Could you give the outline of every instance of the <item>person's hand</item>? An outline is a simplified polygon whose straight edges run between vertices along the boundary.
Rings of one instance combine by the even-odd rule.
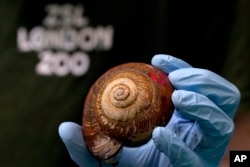
[[[232,84],[216,74],[208,70],[193,68],[187,63],[174,57],[166,55],[155,55],[152,60],[152,65],[169,74],[169,79],[175,89],[172,95],[172,100],[175,107],[174,113],[170,121],[166,127],[158,127],[154,129],[151,140],[147,143],[141,146],[132,148],[128,147],[124,147],[119,157],[119,162],[118,166],[131,167],[137,166],[142,167],[153,167],[171,166],[180,167],[209,166],[217,166],[225,152],[227,146],[233,132],[234,126],[232,119],[236,112],[240,98],[240,94],[237,88]],[[86,167],[97,167],[101,165],[97,159],[91,155],[86,146],[83,139],[81,126],[71,122],[63,122],[59,128],[59,133],[71,157],[79,166]],[[104,163],[103,162],[101,166],[112,166]]]

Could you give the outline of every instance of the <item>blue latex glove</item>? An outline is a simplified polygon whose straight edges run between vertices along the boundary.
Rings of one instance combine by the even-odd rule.
[[[172,96],[172,100],[175,107],[174,113],[170,121],[166,127],[158,127],[154,129],[151,140],[147,143],[139,147],[132,148],[124,147],[119,157],[119,166],[124,167],[160,167],[164,166],[187,167],[209,167],[218,166],[220,161],[223,156],[234,129],[234,125],[232,120],[236,112],[240,99],[240,94],[238,90],[235,86],[216,74],[207,70],[201,69],[193,68],[187,63],[174,57],[167,55],[155,55],[152,60],[152,65],[169,74],[169,78],[175,90]],[[59,133],[71,157],[79,166],[86,167],[100,167],[99,162],[91,155],[87,149],[82,136],[81,126],[71,122],[63,122],[59,128]],[[102,162],[102,166],[112,166]]]

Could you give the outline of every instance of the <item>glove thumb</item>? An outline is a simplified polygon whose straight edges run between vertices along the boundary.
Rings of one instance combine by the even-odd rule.
[[[62,123],[61,123],[58,130],[59,132],[59,134],[67,149],[73,161],[77,163],[80,166],[88,166],[95,167],[99,166],[99,164],[97,160],[90,154],[84,142],[84,140],[82,134],[81,126],[75,123],[71,122],[64,122]]]

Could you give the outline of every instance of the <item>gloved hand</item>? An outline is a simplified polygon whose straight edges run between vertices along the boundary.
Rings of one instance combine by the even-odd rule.
[[[234,129],[234,125],[232,120],[236,112],[240,98],[240,94],[238,90],[235,86],[213,72],[203,69],[193,68],[187,63],[174,57],[166,55],[155,55],[152,60],[152,65],[169,74],[169,79],[175,89],[172,95],[172,100],[175,107],[174,113],[170,121],[166,127],[158,127],[154,129],[151,140],[147,143],[141,146],[132,148],[124,147],[120,155],[118,166],[125,167],[160,167],[164,166],[187,167],[209,167],[218,166],[221,159],[225,152]],[[87,149],[82,136],[81,126],[71,122],[63,122],[59,128],[59,133],[68,150],[71,157],[79,166],[86,167],[100,167],[99,162],[91,155]],[[111,165],[102,163],[102,167]]]

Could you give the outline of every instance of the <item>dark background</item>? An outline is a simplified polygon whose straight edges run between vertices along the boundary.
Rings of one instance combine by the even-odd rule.
[[[75,166],[68,154],[58,135],[57,128],[62,121],[73,121],[81,124],[83,102],[90,87],[97,78],[109,68],[122,63],[136,61],[149,63],[153,55],[160,53],[170,54],[183,59],[195,67],[208,69],[221,75],[237,85],[242,93],[242,101],[239,113],[247,111],[250,91],[249,87],[250,71],[248,66],[249,60],[249,2],[245,0],[222,0],[202,1],[146,0],[142,1],[138,0],[117,1],[111,0],[104,1],[96,0],[70,1],[66,3],[83,4],[85,9],[84,15],[90,19],[90,24],[93,28],[98,25],[113,25],[115,31],[112,50],[102,52],[94,51],[90,52],[91,65],[87,74],[80,77],[69,75],[64,77],[48,76],[40,76],[35,73],[35,66],[39,60],[36,52],[21,53],[17,48],[17,29],[22,26],[29,28],[40,25],[45,15],[44,6],[49,3],[65,4],[66,2],[59,1],[1,0],[0,5],[0,105],[0,166],[34,166],[38,167],[51,166]]]

